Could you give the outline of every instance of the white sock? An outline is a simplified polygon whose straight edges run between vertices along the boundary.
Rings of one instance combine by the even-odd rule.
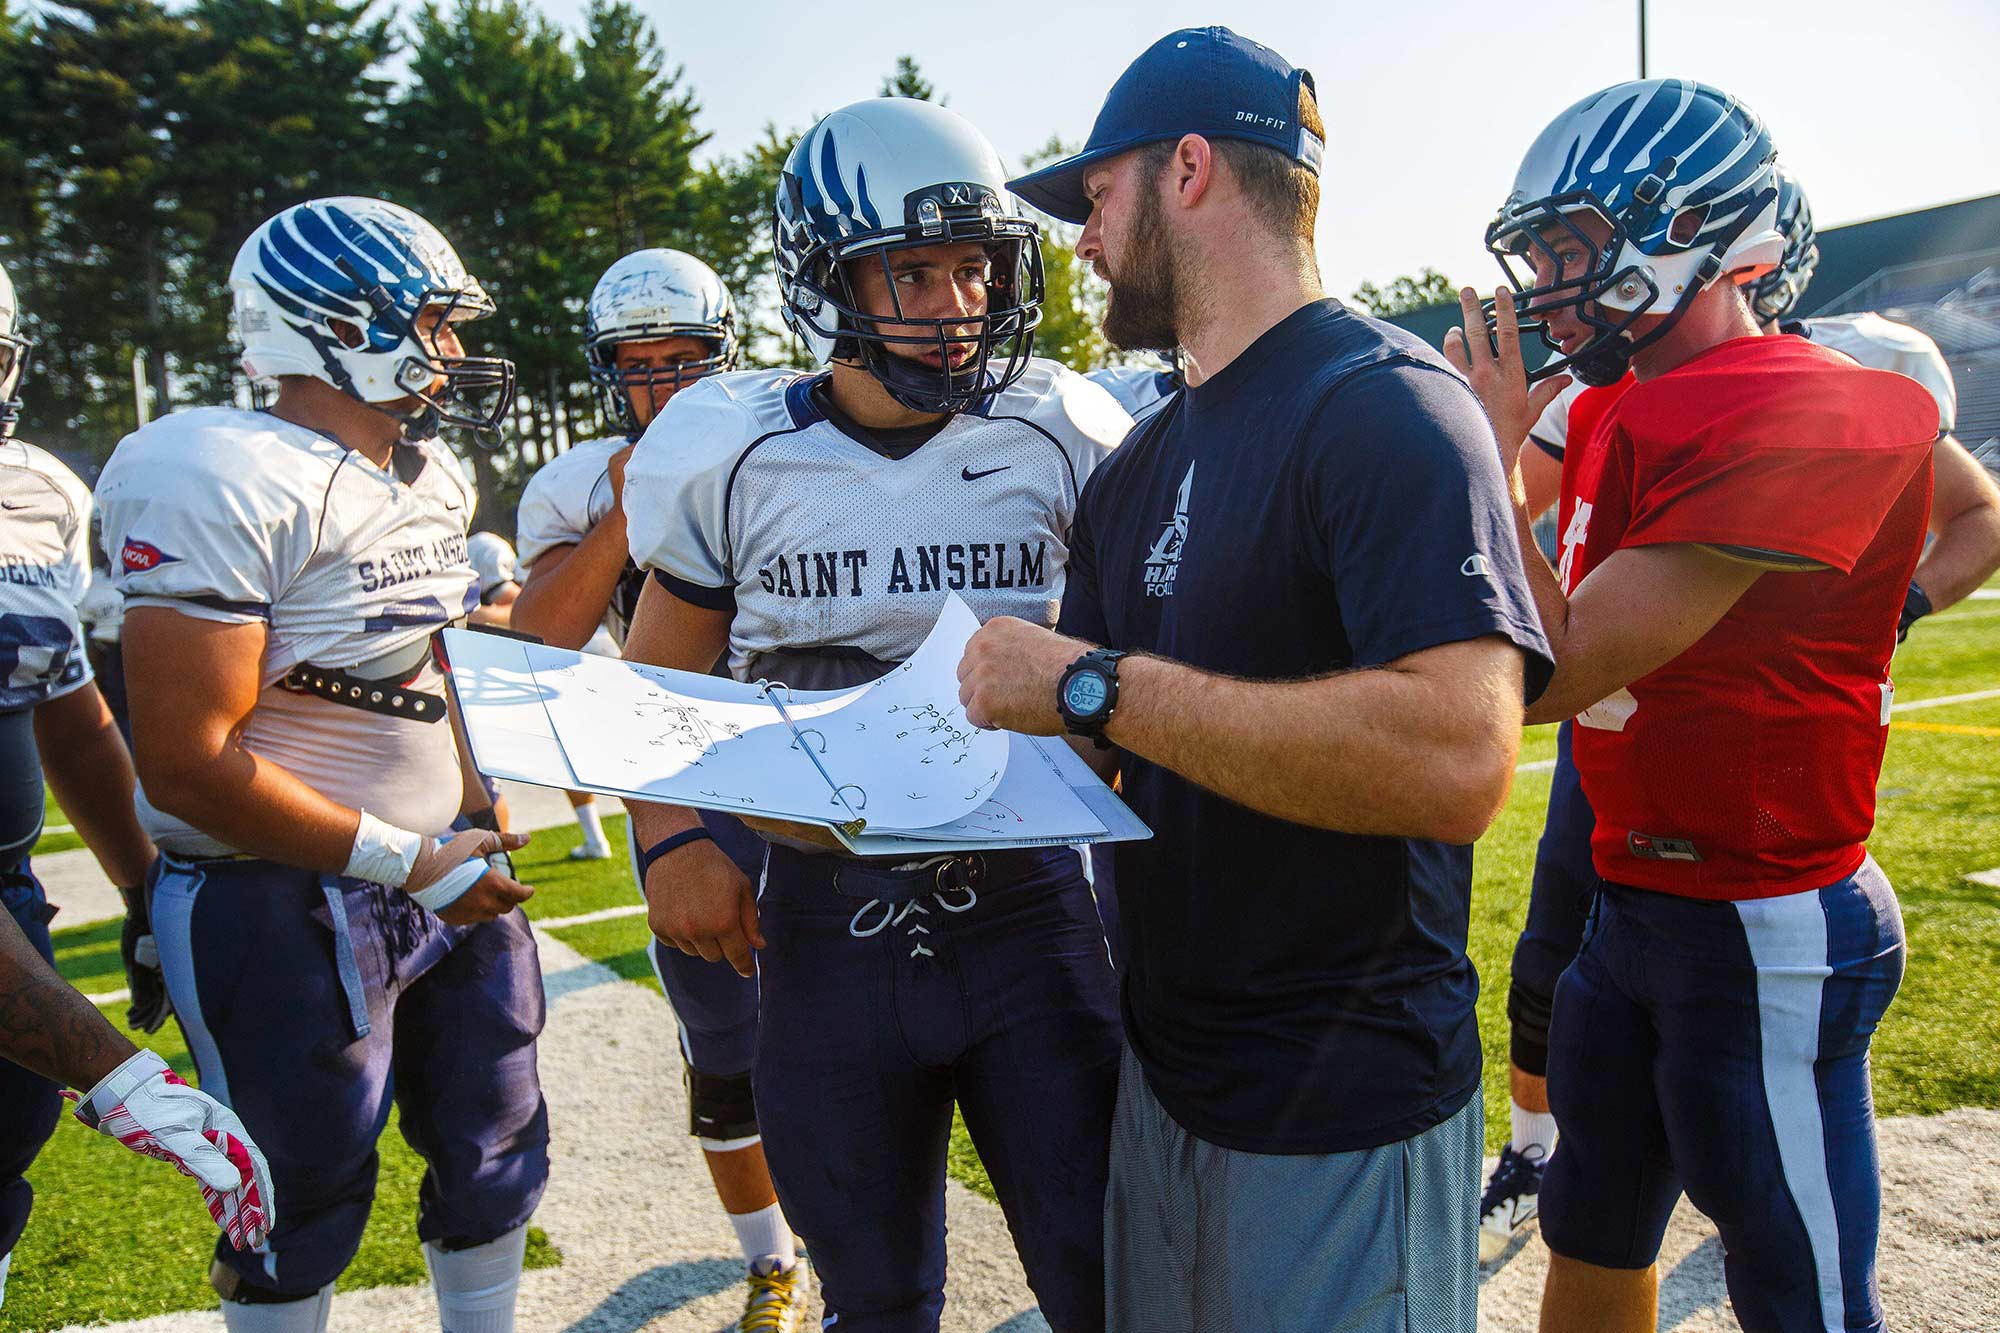
[[[1516,1152],[1539,1164],[1546,1163],[1555,1145],[1557,1134],[1556,1122],[1552,1114],[1531,1112],[1525,1109],[1518,1103],[1511,1103],[1511,1145]]]
[[[747,1262],[751,1267],[767,1272],[789,1269],[796,1261],[795,1238],[782,1213],[781,1206],[775,1202],[765,1208],[748,1214],[728,1214]]]
[[[6,1284],[11,1265],[12,1250],[0,1255],[0,1307],[4,1307]]]
[[[225,1325],[230,1333],[325,1333],[334,1290],[330,1282],[314,1295],[299,1300],[279,1303],[247,1303],[224,1300],[221,1304]]]
[[[573,808],[576,819],[584,834],[584,846],[594,854],[607,854],[609,850],[598,807],[595,801],[591,800]]]
[[[440,1326],[444,1333],[513,1333],[516,1299],[524,1258],[527,1229],[525,1223],[493,1241],[466,1249],[446,1252],[427,1242],[422,1247],[439,1308]]]

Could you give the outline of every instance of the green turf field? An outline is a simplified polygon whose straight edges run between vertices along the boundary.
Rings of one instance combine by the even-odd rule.
[[[1897,713],[1882,780],[1874,852],[1899,890],[1912,949],[1906,981],[1875,1042],[1875,1091],[1884,1115],[1925,1114],[1960,1106],[2000,1106],[2000,889],[1967,883],[1966,874],[2000,867],[2000,697]],[[66,1122],[34,1168],[37,1208],[16,1257],[0,1331],[42,1329],[81,1319],[120,1319],[207,1304],[211,1298],[203,1276],[212,1231],[192,1186],[158,1165],[140,1161],[72,1122]],[[1504,1134],[1507,971],[1548,791],[1547,772],[1521,773],[1507,809],[1476,851],[1471,950],[1482,977],[1480,1016],[1486,1054],[1489,1146]],[[2000,600],[1968,601],[1919,625],[1895,662],[1898,704],[2000,688]],[[384,1135],[379,1198],[360,1254],[342,1282],[343,1289],[424,1280],[412,1219],[420,1165],[395,1133]],[[578,864],[563,859],[580,835],[566,827],[545,832],[516,860],[525,878],[539,887],[528,914],[546,921],[636,902],[624,860]],[[644,955],[645,921],[638,915],[557,929],[558,938],[632,980],[655,986]],[[58,932],[59,961],[66,975],[87,992],[122,987],[115,924],[97,924]],[[952,1173],[991,1195],[976,1155],[960,1129],[953,1139]],[[1536,728],[1524,740],[1522,763],[1547,760],[1553,753],[1553,728]],[[152,1043],[185,1073],[188,1060],[171,1023]],[[539,1233],[529,1248],[531,1266],[559,1261]]]

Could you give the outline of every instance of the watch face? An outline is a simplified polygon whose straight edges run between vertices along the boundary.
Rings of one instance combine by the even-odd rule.
[[[1102,708],[1108,696],[1107,683],[1102,675],[1093,671],[1082,671],[1072,676],[1064,688],[1064,701],[1071,712],[1086,718]]]

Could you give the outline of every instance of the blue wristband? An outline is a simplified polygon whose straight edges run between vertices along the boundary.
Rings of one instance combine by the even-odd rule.
[[[680,848],[693,842],[704,840],[714,841],[706,827],[697,826],[672,835],[641,852],[639,859],[639,884],[643,893],[645,881],[653,864],[663,857]]]

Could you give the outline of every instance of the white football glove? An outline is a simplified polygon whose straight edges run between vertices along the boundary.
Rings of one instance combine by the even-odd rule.
[[[179,1172],[198,1180],[209,1211],[239,1251],[262,1244],[275,1221],[270,1168],[235,1113],[180,1079],[155,1052],[141,1049],[78,1101],[74,1116],[84,1124],[115,1139],[137,1153],[171,1163]]]

